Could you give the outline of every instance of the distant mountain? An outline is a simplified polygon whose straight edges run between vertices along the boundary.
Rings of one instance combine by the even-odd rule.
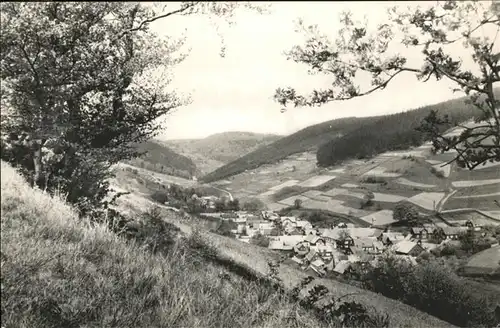
[[[349,118],[343,118],[317,124],[303,129],[289,136],[283,137],[276,141],[267,145],[261,147],[232,162],[221,167],[203,177],[203,181],[208,182],[219,180],[242,172],[248,169],[253,169],[265,164],[272,164],[292,154],[316,149],[320,145],[335,138],[339,138],[350,131],[357,128],[361,122],[370,120],[372,118],[361,118],[351,117]]]
[[[225,164],[235,160],[248,153],[262,146],[273,142],[281,138],[281,136],[270,134],[263,134],[248,132],[225,132],[212,135],[202,139],[169,140],[161,142],[179,153],[192,159],[200,170],[205,173],[212,171]]]
[[[448,114],[454,123],[466,121],[479,113],[477,109],[465,102],[465,97],[396,114],[361,118],[352,117],[333,120],[311,126],[260,148],[232,162],[225,165],[202,177],[203,182],[212,182],[226,178],[248,170],[254,169],[264,164],[272,164],[293,154],[317,149],[317,158],[319,166],[329,166],[350,158],[366,158],[388,150],[406,149],[411,146],[422,144],[423,135],[415,129],[430,110],[437,110],[440,115]],[[500,88],[496,88],[494,92],[500,95]]]
[[[370,157],[386,151],[407,149],[412,146],[419,146],[425,141],[423,134],[416,129],[431,110],[436,110],[439,115],[448,115],[451,124],[446,126],[441,127],[442,131],[475,117],[481,112],[472,105],[466,102],[467,97],[461,98],[447,101],[396,114],[374,117],[369,121],[361,123],[359,127],[341,138],[333,140],[322,145],[317,152],[317,157],[318,165],[323,166],[329,166],[337,164],[346,159],[357,158],[361,159]],[[500,88],[497,88],[493,91],[500,97]]]
[[[155,140],[151,140],[137,145],[139,152],[146,152],[143,156],[131,160],[126,163],[156,172],[180,177],[190,179],[194,176],[198,175],[199,173],[195,163],[188,157],[180,154],[164,144]]]

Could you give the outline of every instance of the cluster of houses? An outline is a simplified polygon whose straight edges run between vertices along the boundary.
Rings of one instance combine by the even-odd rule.
[[[469,221],[466,226],[456,227],[427,224],[418,227],[414,227],[405,233],[370,227],[357,227],[352,224],[341,223],[329,229],[316,229],[310,222],[291,216],[281,216],[273,212],[264,211],[259,214],[241,211],[222,215],[223,219],[232,220],[237,226],[231,231],[242,241],[247,242],[257,234],[269,237],[269,248],[290,253],[292,261],[296,262],[303,270],[311,269],[321,276],[329,272],[341,275],[358,266],[363,266],[367,264],[376,265],[380,255],[390,253],[395,256],[416,264],[416,257],[425,251],[429,251],[446,243],[456,241],[462,233],[480,230]]]

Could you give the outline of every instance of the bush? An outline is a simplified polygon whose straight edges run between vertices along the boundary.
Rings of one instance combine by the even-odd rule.
[[[267,248],[268,247],[270,242],[269,238],[259,233],[252,236],[252,238],[250,240],[251,243],[258,246],[265,247]]]
[[[441,178],[445,178],[444,173],[443,171],[438,170],[434,167],[431,167],[430,169],[431,173],[433,173],[436,177]]]
[[[494,311],[494,304],[490,303],[483,295],[477,294],[476,290],[466,284],[464,280],[448,269],[435,263],[423,262],[417,266],[413,266],[391,257],[382,258],[382,265],[371,269],[364,277],[364,286],[376,292],[400,301],[456,325],[464,327],[493,326],[496,322]]]
[[[163,191],[155,191],[151,196],[150,195],[151,199],[161,204],[165,204],[169,199],[168,193]]]

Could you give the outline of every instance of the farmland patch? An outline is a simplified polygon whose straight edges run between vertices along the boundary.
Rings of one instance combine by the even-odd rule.
[[[374,193],[374,199],[372,200],[377,201],[384,202],[395,203],[403,200],[408,198],[402,196],[390,194],[378,193]]]
[[[496,196],[500,196],[500,191],[497,192],[495,193],[482,194],[476,195],[456,196],[453,198],[457,199],[461,199],[476,198],[492,197]],[[498,189],[500,190],[500,188]]]
[[[276,191],[285,187],[288,187],[296,185],[299,181],[297,180],[289,180],[279,185],[270,188],[268,189]]]
[[[382,210],[377,212],[361,217],[361,219],[370,224],[377,225],[387,225],[392,223],[396,221],[393,218],[393,211],[389,210]]]
[[[391,172],[386,172],[386,168],[384,167],[376,167],[367,172],[363,174],[363,176],[367,176],[384,177],[389,177],[387,178],[394,177],[398,177],[402,175],[401,173]]]
[[[411,181],[405,178],[401,178],[397,179],[397,182],[401,184],[410,186],[414,187],[425,188],[432,188],[436,187],[435,185],[419,183],[417,182]]]
[[[422,208],[429,210],[434,210],[438,205],[438,204],[445,195],[445,193],[437,192],[424,192],[407,199],[409,200],[408,201]]]
[[[476,180],[460,181],[456,181],[452,182],[452,186],[459,188],[468,187],[479,186],[495,184],[500,184],[500,179],[490,179],[486,180]]]
[[[360,185],[349,183],[344,183],[346,184],[342,184],[341,187],[348,188],[358,188],[359,186]]]
[[[301,195],[295,195],[297,196],[292,196],[278,202],[292,207],[297,199],[301,200],[304,205],[307,202],[312,200],[308,198]]]
[[[299,186],[306,187],[315,187],[323,184],[327,182],[336,178],[336,176],[324,175],[317,175],[306,180],[299,184]]]
[[[330,200],[331,198],[327,196],[322,195],[322,192],[320,191],[314,190],[310,190],[303,193],[301,195],[309,198],[313,200],[321,201],[325,202]]]

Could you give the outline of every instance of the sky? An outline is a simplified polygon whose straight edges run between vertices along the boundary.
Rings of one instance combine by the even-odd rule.
[[[411,73],[397,77],[385,90],[347,101],[333,102],[318,108],[289,108],[282,114],[281,106],[272,100],[275,88],[289,86],[302,90],[328,85],[329,78],[324,76],[312,76],[307,73],[307,68],[287,59],[283,52],[300,43],[304,36],[295,32],[294,21],[301,16],[305,23],[318,24],[322,31],[333,32],[339,27],[338,16],[345,9],[351,10],[359,17],[366,16],[371,24],[381,22],[386,18],[386,8],[393,5],[414,6],[414,3],[390,2],[281,2],[272,4],[272,12],[264,15],[242,9],[233,16],[234,25],[229,26],[221,20],[214,25],[207,17],[193,16],[172,17],[154,22],[151,27],[161,35],[178,35],[183,31],[187,38],[186,47],[190,48],[189,56],[172,71],[173,80],[171,87],[181,92],[190,94],[192,101],[189,105],[178,108],[163,119],[163,130],[158,139],[204,138],[212,134],[229,131],[245,131],[285,135],[290,134],[310,125],[337,118],[352,116],[372,116],[400,112],[462,96],[452,91],[453,84],[444,81],[420,83]],[[221,39],[217,32],[223,35],[226,47],[225,58],[220,57]],[[433,3],[429,1],[419,3],[425,7]]]

